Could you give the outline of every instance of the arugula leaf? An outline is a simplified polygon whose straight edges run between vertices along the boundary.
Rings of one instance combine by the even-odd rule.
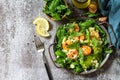
[[[87,12],[86,15],[91,18],[97,17],[101,14],[99,13],[95,13]]]
[[[81,31],[79,32],[85,32],[86,30],[87,29],[95,24],[95,20],[91,19],[87,19],[87,20],[83,22],[81,20],[78,24],[80,27]]]
[[[105,38],[102,38],[103,43],[102,46],[108,46],[109,42],[107,38],[108,37],[103,37]]]
[[[63,69],[66,65],[65,60],[66,62],[65,58],[56,58],[56,61],[55,62],[59,64]]]
[[[94,55],[95,54],[103,53],[102,52],[102,48],[101,47],[93,46]]]
[[[67,9],[65,14],[68,15],[72,14],[71,13],[70,9]]]
[[[69,23],[64,26],[65,28],[66,26],[66,30],[72,29],[73,31],[74,29],[74,23]]]
[[[80,66],[79,61],[73,60],[71,60],[71,61],[68,68],[72,69],[75,73],[78,73],[83,71],[83,69],[81,65]]]
[[[55,50],[55,55],[58,57],[64,57],[65,59],[66,55],[63,51],[59,50],[57,50],[56,52]]]
[[[59,4],[59,1],[61,0],[52,0],[51,4],[49,6],[49,10],[52,12],[54,12],[56,8]]]
[[[84,71],[83,70],[82,66],[78,65],[80,66],[76,66],[74,70],[76,74],[77,73]]]
[[[96,46],[95,47],[99,45],[99,41],[94,37],[92,39],[92,46]]]
[[[90,34],[89,30],[86,29],[86,37],[89,44],[90,42]]]
[[[74,61],[72,59],[68,58],[66,58],[66,64],[68,64],[68,65],[72,63]]]
[[[105,51],[106,54],[110,54],[114,51],[110,48],[106,48]]]
[[[83,34],[80,32],[73,31],[70,33],[71,37],[80,36]]]
[[[91,27],[94,23],[95,25],[95,20],[91,19],[87,19],[86,21],[79,23],[80,28],[81,27],[85,27],[85,29]]]
[[[96,30],[97,30],[101,33],[100,34],[101,37],[105,36],[105,32],[96,24],[94,26]]]
[[[57,34],[56,37],[57,35],[58,44],[57,42],[57,47],[60,48],[61,46],[62,41],[66,33],[66,30],[62,27],[64,26],[59,26],[59,27],[56,34]]]
[[[78,73],[83,71],[83,69],[79,62],[80,61],[74,60],[72,60],[69,66],[75,73]]]
[[[84,60],[85,56],[83,55],[83,51],[80,47],[78,50],[79,50],[79,63],[84,70],[85,68],[85,64]]]
[[[91,61],[92,63],[93,57],[90,55],[86,56],[85,57],[83,63],[84,64],[81,64],[84,69],[89,69],[92,64]]]
[[[84,59],[83,50],[80,48],[78,49],[79,53],[79,59],[81,63]]]
[[[59,64],[61,67],[65,67],[66,66],[65,61],[66,63],[66,55],[63,51],[59,50],[55,51],[55,54],[57,57],[55,62]]]
[[[58,11],[56,12],[60,13],[63,12],[61,11],[66,9],[66,6],[64,5],[59,5],[58,7],[57,5],[57,9]]]
[[[51,13],[51,17],[52,16],[57,20],[61,20],[60,14],[56,13]]]
[[[68,48],[73,49],[79,48],[80,45],[79,42],[75,42],[67,46]]]
[[[104,52],[103,57],[106,57],[107,54],[110,54],[114,51],[110,48],[105,47],[103,48]]]

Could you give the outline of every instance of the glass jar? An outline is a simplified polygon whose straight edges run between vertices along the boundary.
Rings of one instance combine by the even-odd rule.
[[[72,0],[73,5],[78,8],[83,9],[88,7],[91,1],[92,0]]]

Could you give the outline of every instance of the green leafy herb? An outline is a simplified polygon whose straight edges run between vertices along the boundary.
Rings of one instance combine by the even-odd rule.
[[[81,36],[83,34],[80,32],[73,31],[69,34],[73,37],[74,36]]]
[[[95,29],[99,31],[101,36],[105,36],[105,32],[100,28],[101,27],[96,24],[94,25]]]
[[[76,49],[79,47],[79,42],[74,42],[73,44],[66,46],[71,49],[77,48]]]
[[[56,20],[61,20],[63,16],[68,15],[70,15],[71,12],[70,9],[68,9],[64,1],[65,0],[43,0],[46,1],[47,4],[46,5],[43,10],[44,13],[53,18]]]
[[[95,13],[87,12],[86,15],[91,18],[97,17],[101,14],[99,13]]]
[[[61,46],[62,41],[66,33],[66,30],[63,28],[61,27],[63,26],[59,27],[56,34],[57,34],[57,38],[58,42],[57,47],[60,48]]]
[[[77,24],[80,26],[81,32],[85,32],[86,30],[87,29],[95,24],[95,20],[91,19],[87,19],[89,20],[83,21],[85,22],[81,21]]]
[[[66,55],[63,51],[59,50],[58,49],[55,53],[56,56],[59,57],[66,57]]]
[[[86,29],[86,37],[89,44],[90,42],[90,34],[89,30]]]
[[[95,25],[95,20],[91,19],[89,19],[83,22],[80,22],[79,25],[80,27],[84,27],[87,28],[93,25],[94,23]]]
[[[92,39],[92,46],[98,46],[99,45],[99,41],[94,37]]]

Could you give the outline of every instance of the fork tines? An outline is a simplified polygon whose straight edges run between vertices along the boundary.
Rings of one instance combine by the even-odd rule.
[[[44,51],[44,45],[38,36],[34,35],[34,39],[37,51],[39,52]]]

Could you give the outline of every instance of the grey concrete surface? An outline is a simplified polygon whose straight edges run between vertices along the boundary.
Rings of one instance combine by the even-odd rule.
[[[55,34],[57,29],[57,26],[66,23],[63,21],[53,21],[48,18],[42,11],[42,9],[45,4],[43,0],[0,0],[0,80],[48,80],[47,74],[43,64],[42,57],[40,53],[37,53],[34,42],[35,27],[32,23],[32,22],[36,17],[41,16],[45,18],[49,21],[51,29],[50,30],[51,37],[50,38],[46,38],[40,37],[40,38],[45,44],[45,49],[46,49],[45,53],[49,61],[49,63],[52,73],[54,80],[120,80],[120,56],[116,53],[120,54],[120,50],[118,50],[112,54],[110,58],[103,68],[96,72],[95,73],[83,76],[81,75],[74,75],[70,73],[63,69],[59,69],[54,66],[50,58],[48,53],[48,49],[49,45],[53,43],[54,41]],[[79,13],[80,15],[81,11],[80,13],[76,11],[76,13]],[[70,2],[70,0],[69,0],[69,4]]]

